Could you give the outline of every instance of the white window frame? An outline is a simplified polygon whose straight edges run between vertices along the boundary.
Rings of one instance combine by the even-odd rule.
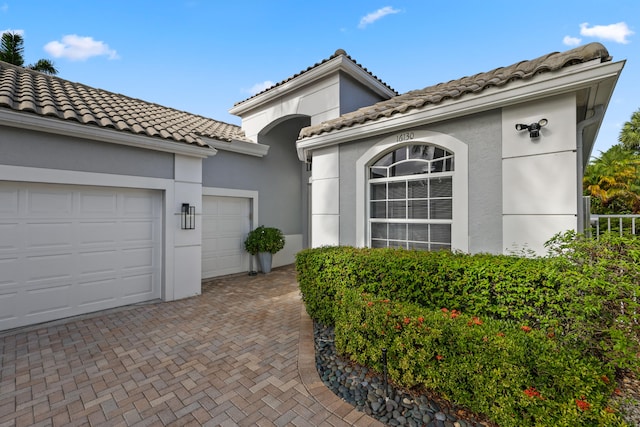
[[[455,155],[445,150],[445,156],[433,159],[410,158],[408,156],[404,159],[387,166],[387,177],[371,178],[371,171],[380,160],[389,154],[399,149],[406,150],[410,147],[418,146],[440,148],[430,144],[416,144],[412,143],[397,147],[373,160],[368,167],[368,176],[367,183],[368,187],[367,196],[367,245],[373,247],[373,241],[372,230],[373,224],[417,224],[432,225],[441,224],[452,225],[452,219],[408,218],[392,218],[388,217],[382,218],[372,217],[372,205],[374,201],[371,194],[373,184],[405,183],[405,191],[408,191],[408,183],[420,180],[430,180],[436,178],[453,178],[455,166]],[[448,159],[453,160],[453,169],[447,171],[435,172],[428,171],[420,174],[388,176],[389,169],[401,164],[416,162],[430,165],[434,162],[444,161]],[[446,245],[446,249],[450,249],[451,241],[451,231],[447,242],[434,242],[430,232],[426,241],[412,241],[415,243],[426,245],[428,250],[441,249],[443,247],[432,248],[432,245]],[[385,184],[385,203],[387,204],[391,201],[404,202],[407,209],[410,198],[408,192],[405,192],[405,197],[401,199],[390,199],[388,188]],[[407,236],[403,239],[393,239],[387,236],[386,240],[388,245],[391,240],[404,243],[405,248],[410,249],[412,240]],[[427,197],[426,200],[432,201],[440,198]],[[445,198],[453,200],[453,192],[451,196]],[[407,210],[404,215],[409,215]]]
[[[455,171],[453,175],[453,193],[452,208],[453,212],[451,238],[451,249],[455,251],[468,252],[469,244],[468,221],[468,146],[463,142],[447,134],[424,130],[411,130],[390,135],[381,140],[362,154],[356,162],[356,246],[366,247],[369,240],[368,235],[369,213],[368,209],[369,201],[369,182],[368,178],[369,166],[383,154],[406,145],[423,144],[438,146],[452,153],[455,160]]]

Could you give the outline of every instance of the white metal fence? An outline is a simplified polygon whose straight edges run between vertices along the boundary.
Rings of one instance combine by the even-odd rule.
[[[636,215],[592,214],[590,216],[591,234],[596,236],[598,236],[605,232],[613,232],[618,233],[621,235],[640,235],[640,215]]]

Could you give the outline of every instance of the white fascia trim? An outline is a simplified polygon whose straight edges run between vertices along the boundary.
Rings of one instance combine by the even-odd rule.
[[[229,151],[232,152],[259,157],[263,157],[269,152],[269,146],[267,145],[257,143],[238,140],[234,140],[230,142],[221,141],[203,137],[201,137],[205,142],[215,150]]]
[[[312,150],[342,143],[366,138],[384,133],[401,131],[409,128],[499,108],[519,103],[579,90],[597,84],[605,79],[617,78],[624,65],[624,61],[613,63],[593,64],[595,60],[578,66],[572,67],[553,73],[542,74],[533,81],[516,81],[505,87],[496,87],[487,89],[476,95],[448,101],[421,109],[391,116],[306,138],[297,142],[298,157],[302,161],[307,161]]]
[[[194,157],[205,158],[216,154],[216,150],[209,147],[201,147],[178,142],[170,142],[157,138],[132,134],[124,131],[120,131],[67,121],[3,109],[0,113],[0,125],[37,131],[116,144]]]
[[[0,181],[6,181],[29,182],[63,184],[97,186],[131,188],[136,188],[155,189],[168,191],[173,189],[174,179],[160,178],[126,175],[121,175],[102,173],[53,169],[7,165],[0,165]]]
[[[392,90],[352,61],[343,55],[340,55],[280,85],[272,88],[261,94],[247,100],[231,108],[229,112],[235,115],[240,116],[252,110],[301,87],[309,84],[333,72],[342,71],[361,83],[368,87],[377,94],[386,98],[391,98],[397,94]]]

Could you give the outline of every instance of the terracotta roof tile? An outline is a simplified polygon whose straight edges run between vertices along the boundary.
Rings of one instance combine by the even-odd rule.
[[[463,78],[408,92],[341,116],[335,119],[302,129],[300,133],[300,139],[340,129],[394,115],[404,113],[410,110],[441,103],[448,99],[456,99],[471,94],[478,93],[491,87],[500,87],[508,84],[513,81],[530,79],[538,74],[556,70],[596,59],[606,62],[612,60],[604,46],[599,43],[591,43],[568,51],[551,53],[532,60],[524,61],[505,67],[497,68],[491,71]]]
[[[238,102],[233,105],[236,106],[245,102],[270,90],[274,88],[282,85],[292,80],[305,73],[310,71],[323,64],[339,56],[344,56],[350,60],[364,71],[370,75],[393,92],[397,93],[394,89],[356,61],[350,56],[342,49],[337,49],[333,55],[313,65],[274,85],[244,100]]]
[[[203,137],[227,141],[237,140],[248,141],[240,127],[182,111],[61,79],[61,78],[40,73],[0,61],[0,108],[6,108],[16,111],[65,120],[69,120],[88,125],[194,145],[206,147]]]

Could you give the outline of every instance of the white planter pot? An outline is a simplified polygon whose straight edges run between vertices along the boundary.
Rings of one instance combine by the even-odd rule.
[[[261,270],[264,274],[270,273],[272,264],[272,254],[268,252],[262,252],[258,253],[258,259],[260,264]]]

